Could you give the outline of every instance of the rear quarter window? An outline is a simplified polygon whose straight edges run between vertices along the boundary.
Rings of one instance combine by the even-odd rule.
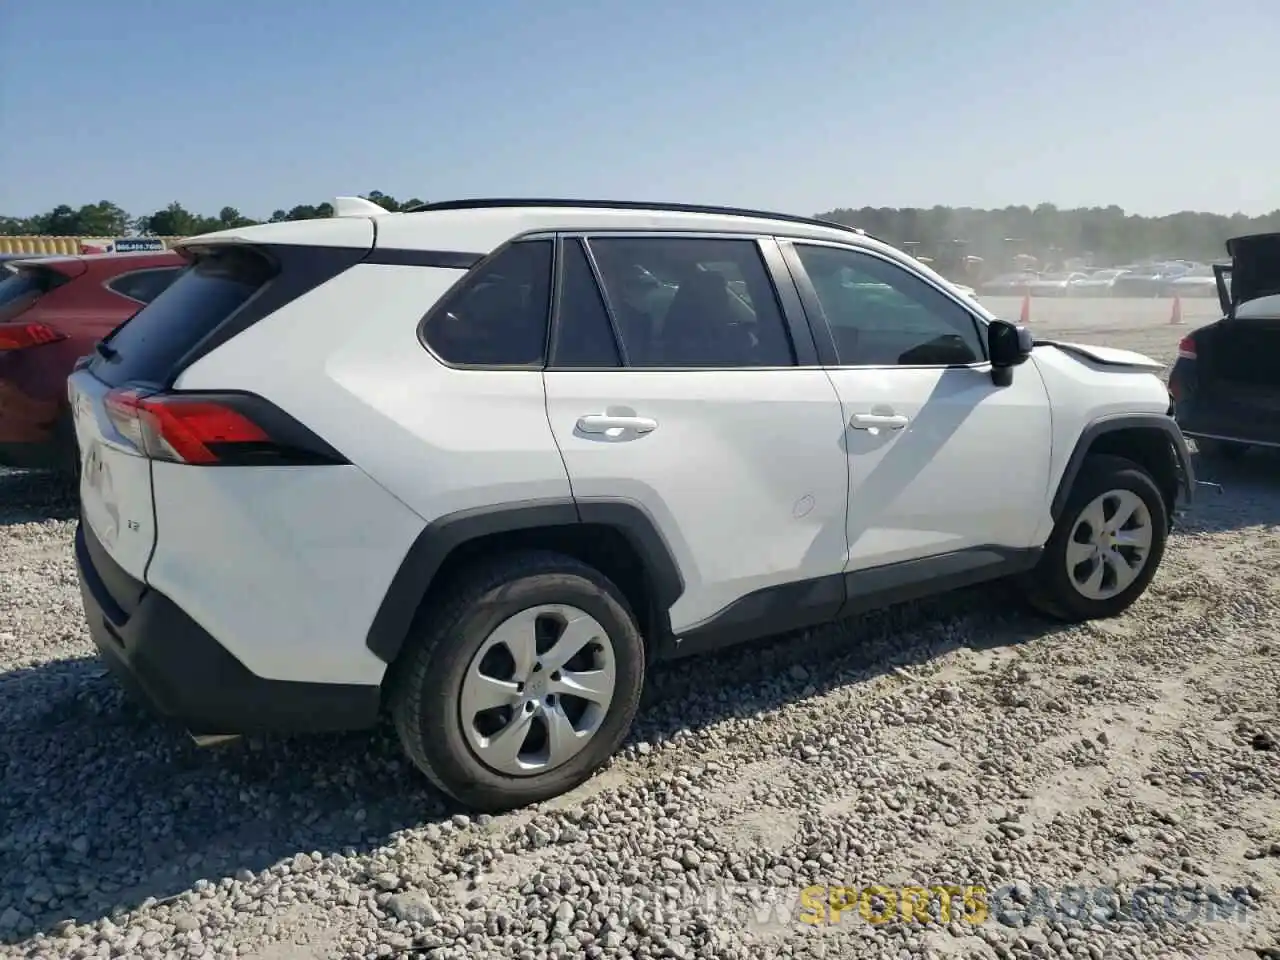
[[[236,247],[203,255],[104,341],[106,349],[99,351],[90,368],[95,376],[112,386],[127,383],[165,384],[177,374],[180,361],[237,311],[272,279],[276,267],[265,257],[246,248]]]

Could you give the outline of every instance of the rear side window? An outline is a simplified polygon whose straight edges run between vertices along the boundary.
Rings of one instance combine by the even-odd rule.
[[[66,282],[67,278],[58,272],[44,268],[32,267],[24,267],[12,272],[0,267],[0,322],[11,320],[26,310],[46,293]]]
[[[794,366],[795,359],[777,300],[756,241],[750,238],[592,237],[588,244],[597,261],[609,307],[613,311],[629,366],[652,368],[737,368]]]
[[[151,302],[172,283],[180,271],[180,267],[145,270],[128,273],[114,278],[106,285],[117,294],[144,304]]]
[[[131,382],[162,384],[172,377],[180,360],[256,294],[275,274],[275,266],[264,257],[246,248],[236,247],[200,256],[195,265],[185,270],[153,300],[105,339],[106,349],[94,359],[92,373],[111,386]]]

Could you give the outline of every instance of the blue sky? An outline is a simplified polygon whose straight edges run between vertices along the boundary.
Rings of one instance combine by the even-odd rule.
[[[138,215],[175,201],[209,214],[230,203],[249,215],[374,189],[431,200],[486,195],[589,196],[740,204],[808,214],[838,206],[1110,204],[1148,215],[1190,209],[1256,214],[1280,207],[1280,83],[1275,79],[1280,7],[1274,0],[1141,0],[1137,2],[1000,0],[520,0],[222,0],[218,2],[62,0],[55,4],[0,2],[0,214],[27,215],[64,203],[113,200]]]

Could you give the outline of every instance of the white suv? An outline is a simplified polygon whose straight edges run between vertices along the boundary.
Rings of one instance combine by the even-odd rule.
[[[411,760],[450,794],[476,809],[504,809],[548,798],[583,782],[627,736],[649,664],[1007,575],[1019,575],[1039,608],[1068,620],[1114,616],[1141,595],[1160,563],[1177,498],[1194,480],[1156,363],[1129,351],[1032,342],[1027,331],[996,319],[916,260],[852,227],[762,212],[668,204],[502,200],[438,203],[400,214],[342,197],[335,218],[238,228],[183,241],[189,270],[82,362],[69,384],[83,463],[77,558],[88,623],[103,657],[153,706],[199,737],[370,727],[388,707]]]

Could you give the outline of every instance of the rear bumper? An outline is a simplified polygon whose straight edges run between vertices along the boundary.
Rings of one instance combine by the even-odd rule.
[[[1197,361],[1179,358],[1172,367],[1169,378],[1170,392],[1177,397],[1173,415],[1186,437],[1280,448],[1280,387],[1232,387],[1228,385],[1202,383]]]
[[[1273,410],[1252,407],[1242,404],[1215,404],[1202,401],[1184,401],[1177,404],[1175,416],[1185,436],[1195,439],[1213,440],[1269,447],[1280,447],[1280,419]]]
[[[75,536],[75,556],[83,604],[93,640],[106,664],[134,694],[155,712],[180,724],[194,735],[331,732],[367,728],[377,723],[380,707],[380,690],[378,686],[293,682],[269,679],[253,674],[171,600],[129,576],[114,563],[82,520]]]
[[[1193,439],[1235,443],[1251,446],[1280,448],[1280,437],[1275,430],[1265,434],[1249,425],[1206,422],[1202,423],[1193,423],[1183,428],[1184,435]]]

